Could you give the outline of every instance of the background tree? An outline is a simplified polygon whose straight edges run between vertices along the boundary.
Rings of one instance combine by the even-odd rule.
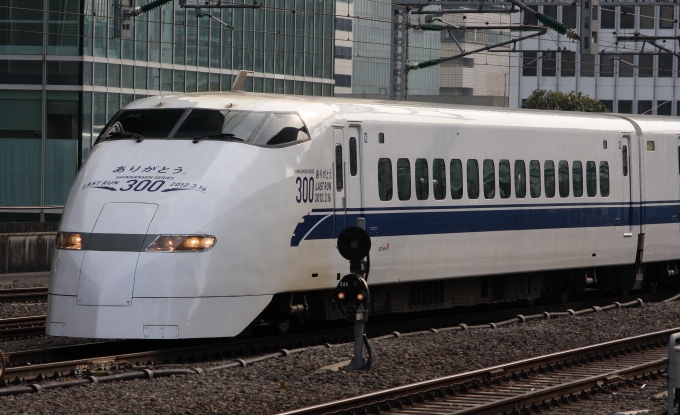
[[[572,111],[593,112],[609,112],[609,110],[599,101],[593,99],[579,92],[572,91],[567,94],[560,92],[535,89],[522,105],[522,108],[550,110]]]

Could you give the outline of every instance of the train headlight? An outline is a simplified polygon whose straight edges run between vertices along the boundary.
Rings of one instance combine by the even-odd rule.
[[[59,232],[57,236],[56,243],[56,249],[77,250],[81,250],[83,241],[80,233]]]
[[[147,252],[204,252],[209,250],[214,246],[216,239],[214,236],[202,235],[159,235],[146,249]]]
[[[341,291],[337,293],[337,298],[340,300],[344,300],[345,296],[345,293]]]

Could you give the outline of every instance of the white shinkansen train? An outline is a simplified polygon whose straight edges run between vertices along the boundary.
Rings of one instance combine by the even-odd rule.
[[[47,331],[49,335],[97,338],[184,338],[236,336],[252,325],[268,323],[277,331],[286,332],[292,320],[341,318],[331,298],[331,291],[349,266],[336,250],[337,234],[362,216],[373,243],[370,258],[371,314],[396,313],[557,295],[561,299],[588,286],[624,290],[655,287],[675,276],[680,255],[680,123],[673,117],[574,113],[229,92],[161,96],[135,101],[116,114],[100,135],[69,194],[59,232],[50,282]]]

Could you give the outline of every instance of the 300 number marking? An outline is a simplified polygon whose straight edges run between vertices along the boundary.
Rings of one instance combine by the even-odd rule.
[[[311,177],[306,177],[302,178],[297,176],[296,183],[298,186],[298,194],[296,198],[297,203],[312,203],[314,200],[314,179]]]
[[[151,192],[156,192],[165,184],[165,180],[159,180],[152,182],[149,180],[144,180],[140,181],[136,180],[129,180],[125,183],[129,186],[126,188],[122,187],[118,189],[121,191],[127,191],[131,190],[138,191],[143,191],[145,190]]]

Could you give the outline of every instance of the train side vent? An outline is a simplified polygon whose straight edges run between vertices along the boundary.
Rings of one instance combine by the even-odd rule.
[[[411,283],[409,287],[409,304],[410,308],[432,305],[444,304],[445,281],[428,281],[426,282],[421,282]]]

